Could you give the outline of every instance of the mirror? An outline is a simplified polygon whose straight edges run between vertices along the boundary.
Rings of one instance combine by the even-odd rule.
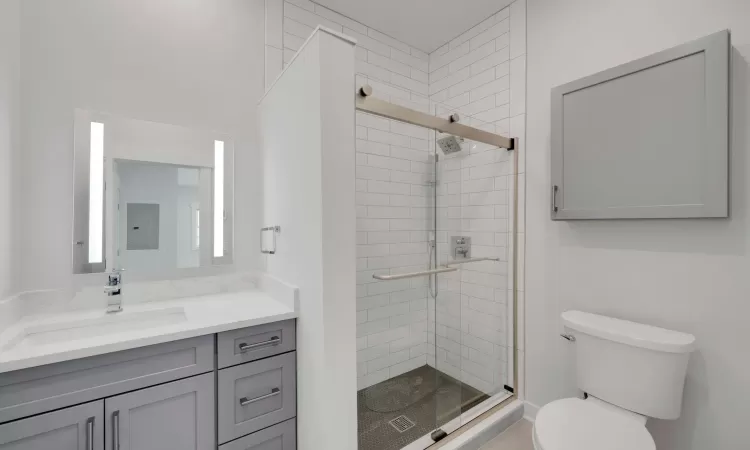
[[[75,114],[75,179],[73,256],[74,273],[93,273],[121,269],[139,272],[164,273],[198,267],[232,263],[233,159],[233,141],[227,136],[213,132],[194,130],[177,126],[124,118],[78,109]]]

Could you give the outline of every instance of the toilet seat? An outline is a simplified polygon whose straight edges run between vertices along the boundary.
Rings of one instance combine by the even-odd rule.
[[[536,417],[533,434],[534,445],[537,450],[656,450],[655,444],[652,437],[643,424],[636,420],[616,413],[590,402],[576,398],[569,398],[551,402],[540,409]]]

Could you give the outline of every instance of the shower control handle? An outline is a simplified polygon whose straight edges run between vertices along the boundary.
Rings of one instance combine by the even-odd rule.
[[[454,260],[462,260],[471,258],[471,237],[465,236],[453,236],[450,238],[451,246],[451,255]]]

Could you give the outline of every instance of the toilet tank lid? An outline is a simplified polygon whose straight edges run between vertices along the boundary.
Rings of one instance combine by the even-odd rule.
[[[563,313],[562,318],[565,326],[575,331],[636,347],[672,353],[688,353],[694,351],[695,339],[693,335],[638,323],[580,311],[571,310]]]

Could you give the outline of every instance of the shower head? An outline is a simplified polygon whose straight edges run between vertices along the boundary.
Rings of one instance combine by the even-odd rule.
[[[446,136],[437,140],[437,143],[445,155],[447,155],[461,151],[462,149],[461,145],[463,144],[464,140],[463,138],[451,135]]]

